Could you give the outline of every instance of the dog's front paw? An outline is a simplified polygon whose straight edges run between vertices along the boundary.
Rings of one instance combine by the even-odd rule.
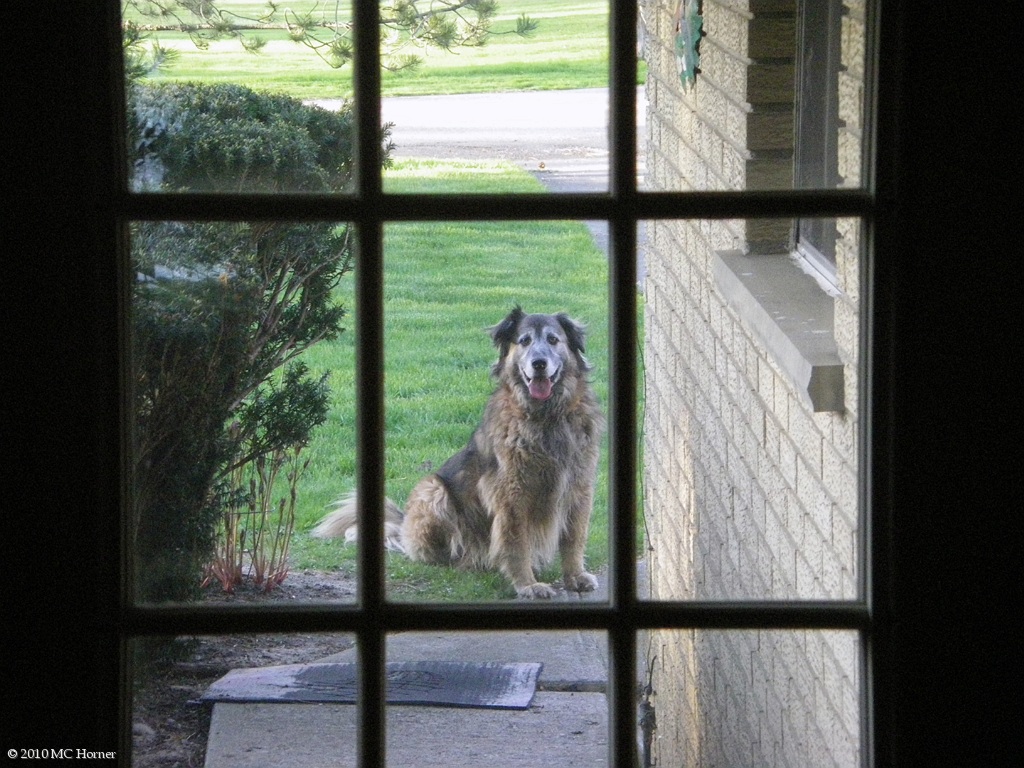
[[[592,574],[583,571],[575,574],[564,574],[563,579],[564,584],[567,591],[580,593],[594,591],[598,585],[598,579]]]
[[[555,597],[557,592],[552,586],[546,583],[537,582],[521,587],[516,587],[516,591],[519,598],[526,599],[551,599]]]

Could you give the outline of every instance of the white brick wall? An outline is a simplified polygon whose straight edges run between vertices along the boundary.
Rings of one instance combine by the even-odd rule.
[[[841,297],[835,300],[835,336],[846,371],[845,413],[812,413],[782,371],[720,294],[711,273],[715,250],[744,249],[752,241],[774,242],[790,223],[728,221],[660,222],[648,226],[646,317],[645,509],[651,541],[650,570],[652,597],[664,599],[849,599],[857,594],[857,386],[859,294],[858,228],[856,222],[840,221],[837,266]],[[796,631],[652,632],[650,649],[658,726],[654,756],[659,766],[849,766],[857,763],[859,743],[857,640],[853,633]],[[705,0],[701,68],[695,88],[684,92],[678,81],[673,48],[675,0],[641,0],[648,29],[648,116],[647,185],[662,190],[778,188],[792,184],[792,165],[784,150],[792,135],[792,66],[782,59],[792,55],[795,3],[791,0]],[[859,183],[863,53],[863,1],[851,0],[843,24],[840,172],[847,187]]]

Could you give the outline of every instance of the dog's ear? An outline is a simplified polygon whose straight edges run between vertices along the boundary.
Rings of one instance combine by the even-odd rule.
[[[585,326],[569,317],[566,313],[558,313],[556,317],[565,332],[570,349],[575,353],[580,354],[584,354]]]
[[[555,316],[562,327],[567,339],[567,343],[570,349],[576,356],[583,371],[590,371],[591,367],[589,362],[584,355],[585,326],[569,317],[566,313],[559,313]]]
[[[516,340],[516,335],[519,324],[525,314],[519,305],[516,305],[503,321],[489,329],[494,345],[500,349],[499,359],[504,359],[512,345]]]

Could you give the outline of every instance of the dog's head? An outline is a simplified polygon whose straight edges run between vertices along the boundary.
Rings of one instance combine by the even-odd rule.
[[[520,388],[533,402],[545,402],[564,388],[565,381],[589,371],[590,367],[584,355],[585,327],[562,312],[554,315],[527,314],[517,305],[502,322],[489,330],[495,345],[499,350],[499,359],[492,370],[498,378],[504,377]]]

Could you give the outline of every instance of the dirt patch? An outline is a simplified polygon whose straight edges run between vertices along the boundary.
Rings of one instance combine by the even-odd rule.
[[[137,676],[132,715],[133,733],[133,765],[137,768],[200,768],[204,763],[210,720],[210,707],[200,702],[200,697],[209,685],[232,669],[296,663],[309,663],[354,646],[351,635],[290,633],[292,634],[178,637],[170,648],[163,648],[155,661]],[[215,587],[208,588],[202,599],[208,602],[268,602],[285,601],[308,602],[355,602],[356,579],[341,572],[291,572],[282,585],[268,594],[247,585],[240,587],[232,596]]]

